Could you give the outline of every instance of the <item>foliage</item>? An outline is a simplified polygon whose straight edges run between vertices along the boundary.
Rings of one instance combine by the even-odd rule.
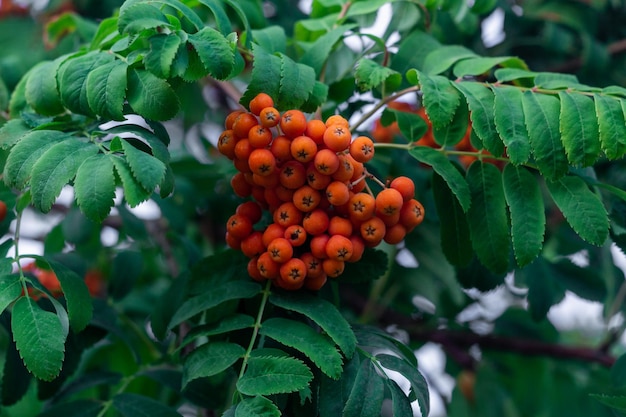
[[[626,152],[626,81],[623,77],[624,28],[617,24],[626,12],[620,1],[568,2],[549,0],[514,5],[503,1],[369,1],[313,0],[307,12],[288,0],[128,0],[123,2],[51,1],[42,11],[0,1],[0,38],[7,47],[0,56],[0,149],[3,172],[0,198],[9,209],[1,220],[0,302],[3,363],[0,414],[10,416],[180,415],[186,412],[228,416],[325,416],[428,415],[438,383],[414,352],[429,342],[438,343],[447,355],[446,371],[458,381],[450,396],[441,391],[448,415],[621,415],[625,411],[623,324],[613,325],[623,312],[624,277],[613,261],[611,247],[624,251],[626,231],[623,157]],[[248,107],[259,92],[269,94],[278,110],[298,109],[322,121],[337,113],[350,121],[351,134],[373,136],[377,153],[366,169],[383,182],[368,182],[377,191],[398,175],[412,178],[427,219],[400,244],[381,244],[319,291],[288,291],[249,279],[245,258],[225,241],[226,221],[241,201],[229,184],[236,171],[217,151],[217,139],[230,112]],[[557,329],[547,313],[568,294],[603,304],[604,327],[591,338]],[[60,220],[42,236],[43,254],[21,252],[30,214]],[[493,291],[511,300],[500,312],[471,320],[463,319],[479,297]],[[506,40],[490,48],[481,41],[481,23],[494,11],[504,14]],[[369,31],[380,9],[391,10],[390,22],[378,36]],[[156,206],[158,219],[140,218],[136,207]],[[116,242],[108,243],[101,236],[114,229]],[[71,189],[69,205],[58,198]],[[574,254],[584,254],[587,262],[574,262]]]

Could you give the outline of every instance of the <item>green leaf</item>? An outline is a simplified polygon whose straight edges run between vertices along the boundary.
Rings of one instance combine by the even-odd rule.
[[[392,404],[392,415],[395,417],[413,417],[414,414],[411,405],[410,401],[399,386],[393,379],[387,379],[384,381],[387,386],[391,394]]]
[[[622,395],[595,394],[590,394],[590,396],[594,398],[603,404],[613,409],[626,414],[626,396]]]
[[[460,94],[451,81],[446,77],[435,75],[430,77],[420,72],[419,77],[420,88],[423,93],[422,102],[425,108],[427,114],[434,128],[440,129],[450,124],[461,101]]]
[[[362,283],[375,280],[385,274],[389,263],[389,259],[386,253],[382,250],[366,248],[366,250],[362,258],[359,262],[351,263],[350,262],[346,264],[345,269],[341,277],[343,283]]]
[[[118,20],[118,29],[120,33],[137,34],[142,31],[148,29],[154,29],[160,27],[171,27],[170,23],[166,16],[158,8],[154,6],[153,2],[147,3],[142,3],[135,1],[127,2],[120,8]]]
[[[305,354],[323,372],[330,377],[336,379],[341,375],[342,369],[342,358],[330,338],[318,333],[311,327],[303,323],[292,320],[281,318],[270,318],[262,323],[260,333],[277,341],[286,346],[294,348]]]
[[[278,407],[270,400],[262,396],[256,396],[252,398],[245,398],[239,403],[238,403],[234,413],[234,417],[278,417],[282,415]]]
[[[315,74],[312,68],[305,65],[295,63],[292,59],[285,55],[280,54],[281,66],[281,72],[279,92],[275,104],[279,109],[299,108],[308,98],[313,91],[315,84]]]
[[[56,76],[60,60],[54,61],[45,61],[38,64],[30,71],[25,90],[26,100],[31,107],[40,114],[52,116],[61,113],[65,110],[57,88]]]
[[[432,133],[436,143],[443,146],[454,146],[460,142],[468,132],[469,118],[469,110],[465,101],[462,102],[456,109],[451,122],[442,128],[433,127]]]
[[[8,120],[8,121],[0,127],[0,148],[7,149],[13,146],[21,140],[23,136],[30,132],[30,127],[20,118]],[[621,106],[620,109],[621,112]]]
[[[125,99],[127,84],[127,64],[119,60],[106,63],[92,70],[86,78],[87,99],[89,106],[95,114],[114,120],[121,121],[125,120],[123,109]]]
[[[248,281],[232,281],[225,282],[216,286],[209,292],[198,295],[188,300],[182,304],[172,318],[167,328],[170,329],[188,319],[203,311],[216,306],[225,301],[243,298],[252,298],[260,292],[260,285],[256,283]]]
[[[137,69],[131,69],[128,73],[128,90],[127,99],[132,109],[140,115],[148,119],[161,121],[171,119],[178,113],[180,105],[177,97],[174,91],[167,81],[159,78],[150,72],[145,70]]]
[[[114,396],[112,400],[113,407],[124,417],[181,417],[181,414],[159,401],[141,395],[129,393],[119,393]]]
[[[594,164],[597,159],[600,152],[599,129],[593,100],[581,94],[564,92],[560,92],[559,95],[561,105],[560,128],[561,138],[569,161],[571,165],[576,165],[589,166]]]
[[[122,125],[113,127],[105,131],[107,134],[120,135],[120,137],[124,137],[128,140],[135,137],[137,140],[146,144],[151,148],[152,155],[165,164],[168,164],[170,160],[170,155],[167,146],[170,141],[160,137],[148,129],[140,126],[129,124],[124,124]],[[119,140],[119,148],[114,150],[120,152],[123,148],[121,140]],[[111,147],[111,151],[113,151],[113,147]]]
[[[428,126],[423,118],[417,114],[387,108],[384,113],[393,115],[398,124],[401,134],[410,142],[418,141],[428,130]]]
[[[251,76],[251,80],[246,90],[239,101],[244,107],[248,107],[249,102],[259,93],[264,92],[273,98],[279,97],[282,61],[278,56],[270,54],[258,45],[253,44],[252,51],[254,58]],[[282,111],[287,110],[287,108],[276,107]]]
[[[121,142],[128,164],[134,176],[141,185],[148,191],[153,191],[162,181],[165,175],[166,167],[163,162],[147,153],[136,148],[126,140],[124,138]]]
[[[222,5],[222,2],[217,0],[199,0],[200,4],[204,5],[210,10],[213,15],[218,30],[224,34],[227,34],[231,32],[232,27],[228,16]]]
[[[431,166],[435,172],[441,176],[457,199],[464,212],[467,212],[471,203],[471,197],[469,188],[466,180],[448,158],[438,151],[429,147],[421,146],[416,146],[409,149],[410,154],[419,161]]]
[[[97,51],[99,52],[92,52],[82,55],[69,58],[60,66],[58,73],[58,81],[61,97],[65,106],[74,113],[83,114],[91,116],[94,114],[90,105],[88,97],[87,78],[91,73],[106,64],[111,64],[114,60],[113,55],[108,53]],[[118,91],[114,91],[115,96],[121,93]]]
[[[452,265],[459,266],[467,266],[470,262],[473,255],[468,223],[465,213],[459,203],[443,178],[438,173],[433,173],[432,182],[432,187],[435,205],[440,222],[441,247],[446,258]]]
[[[297,312],[305,316],[316,323],[339,347],[346,357],[351,358],[354,352],[356,345],[356,339],[350,325],[334,305],[324,299],[307,294],[298,292],[299,293],[271,293],[269,300],[271,303],[281,308]]]
[[[75,198],[82,212],[90,219],[97,222],[102,222],[108,215],[114,204],[115,190],[115,180],[113,163],[110,156],[103,154],[96,154],[86,159],[80,166],[77,171],[74,183]]]
[[[12,303],[20,296],[22,291],[22,287],[20,278],[18,274],[14,274],[10,275],[4,275],[0,276],[0,314]]]
[[[504,144],[507,148],[506,151],[512,163],[517,165],[527,162],[530,156],[530,144],[527,131],[524,122],[524,111],[522,103],[522,99],[523,95],[520,89],[513,87],[501,86],[499,87],[491,87],[495,97],[494,104],[495,126]]]
[[[622,156],[626,151],[626,124],[623,111],[619,101],[611,98],[600,95],[594,95],[595,111],[598,120],[599,136],[601,147],[608,159],[616,159]]]
[[[193,45],[208,73],[213,77],[220,80],[226,79],[231,73],[234,67],[235,60],[234,55],[235,44],[230,41],[218,31],[210,27],[206,26],[197,33],[189,35],[188,42]]]
[[[44,153],[50,148],[56,144],[69,139],[71,137],[64,132],[43,130],[41,131],[33,131],[26,134],[21,139],[11,150],[4,166],[4,180],[7,185],[20,189],[24,188],[30,179],[33,166]]]
[[[514,252],[518,264],[521,268],[533,261],[542,249],[546,221],[542,196],[537,182],[532,174],[524,167],[517,167],[507,163],[503,172],[503,182],[505,196],[509,209],[511,224],[511,235]]]
[[[362,91],[367,91],[378,87],[387,82],[391,82],[392,84],[399,85],[401,81],[401,77],[399,73],[387,67],[381,65],[370,59],[362,58],[356,63],[355,78],[358,88]]]
[[[252,30],[252,38],[257,44],[267,51],[273,53],[279,53],[283,54],[287,52],[287,39],[285,31],[283,27],[276,25],[274,25],[261,29]]]
[[[394,356],[386,354],[378,354],[376,357],[382,366],[390,370],[396,371],[403,375],[410,383],[412,392],[417,398],[420,409],[423,416],[427,416],[430,411],[430,402],[427,382],[423,376],[416,367],[410,365],[410,364],[403,360]]]
[[[453,69],[453,73],[455,77],[460,78],[467,76],[479,76],[488,73],[493,68],[498,65],[509,66],[516,66],[525,67],[524,63],[519,58],[507,56],[503,56],[501,57],[479,57],[464,59],[458,62]]]
[[[68,402],[57,404],[45,409],[46,410],[37,415],[39,417],[97,417],[104,407],[102,402],[90,399],[79,399]]]
[[[181,43],[180,37],[174,34],[157,34],[150,37],[148,40],[150,47],[150,51],[144,56],[144,61],[146,69],[155,75],[160,78],[168,78],[170,75],[170,70]]]
[[[522,102],[525,116],[525,121],[530,140],[531,148],[535,158],[535,161],[542,175],[550,180],[554,180],[565,175],[568,169],[568,164],[566,155],[560,138],[559,125],[560,104],[558,99],[552,96],[525,91]]]
[[[547,72],[541,72],[536,74],[535,79],[535,85],[537,88],[550,89],[565,89],[575,85],[579,84],[578,78],[574,75],[570,74]]]
[[[330,55],[335,45],[343,36],[346,32],[354,27],[354,24],[345,24],[337,27],[329,31],[315,40],[315,42],[309,47],[300,60],[302,64],[307,65],[313,68],[317,77],[319,76],[325,63]]]
[[[552,306],[560,302],[565,297],[565,290],[563,285],[559,282],[550,265],[543,257],[540,257],[526,267],[517,271],[515,276],[516,280],[521,279],[528,287],[528,309],[532,318],[537,322],[543,320]]]
[[[466,177],[472,196],[472,203],[467,215],[472,244],[479,260],[488,268],[496,273],[506,272],[508,268],[509,252],[509,230],[507,220],[506,205],[501,175],[500,171],[492,164],[476,161],[470,166]]]
[[[120,300],[127,296],[134,288],[141,275],[144,270],[144,263],[142,254],[134,250],[124,250],[117,253],[112,261],[109,285],[109,296],[114,300]]]
[[[381,415],[381,409],[384,397],[384,384],[382,378],[374,369],[372,362],[368,360],[363,362],[356,376],[354,384],[347,400],[342,415],[344,417],[377,417]]]
[[[494,73],[495,78],[501,83],[505,83],[522,79],[530,79],[536,77],[537,73],[523,69],[515,68],[498,68]]]
[[[98,153],[99,149],[95,144],[89,142],[85,142],[75,137],[71,137],[63,141],[55,144],[47,150],[37,161],[33,166],[32,170],[32,174],[30,182],[32,194],[33,204],[37,209],[43,212],[48,212],[59,195],[64,185],[74,178],[79,167],[87,158]]]
[[[192,351],[189,355],[185,357],[183,367],[183,380],[182,384],[184,388],[190,382],[195,379],[215,375],[229,368],[239,359],[243,357],[245,353],[245,349],[239,345],[234,343],[218,341],[213,341],[200,346]]]
[[[255,357],[249,357],[248,364],[244,374],[236,383],[237,389],[243,394],[252,396],[259,395],[269,395],[293,392],[306,388],[313,377],[311,370],[301,360],[291,357]]]
[[[454,84],[466,97],[470,112],[470,116],[472,121],[472,127],[483,143],[485,149],[495,156],[501,156],[504,150],[504,146],[497,132],[494,117],[494,95],[490,88],[479,83],[473,82],[462,82]]]
[[[425,58],[422,71],[429,75],[434,75],[442,73],[448,69],[458,61],[462,59],[476,57],[475,53],[465,47],[458,45],[448,45],[446,46],[441,46],[431,51]]]
[[[586,184],[580,177],[572,176],[565,176],[553,182],[546,182],[549,191],[555,202],[574,231],[584,240],[591,244],[600,246],[605,242],[608,236],[609,225],[607,213],[601,201],[596,194],[591,191]]]
[[[357,337],[359,347],[369,347],[376,351],[385,351],[393,353],[409,363],[413,366],[417,367],[417,359],[412,349],[388,333],[381,329],[371,326],[363,325],[355,326],[355,333]]]
[[[14,340],[20,355],[29,371],[36,377],[42,380],[49,381],[57,377],[61,369],[64,357],[64,350],[65,336],[59,319],[56,314],[42,310],[31,298],[23,296],[16,301],[12,309],[11,324]]]
[[[197,339],[203,337],[208,337],[221,334],[228,333],[239,330],[253,327],[255,321],[253,317],[245,314],[234,314],[234,315],[226,317],[215,323],[205,325],[195,326],[185,337],[178,349],[182,348]]]
[[[152,194],[152,190],[148,191],[135,179],[126,160],[119,157],[113,157],[112,160],[117,174],[121,180],[124,192],[124,195],[130,207],[134,207],[147,200]]]

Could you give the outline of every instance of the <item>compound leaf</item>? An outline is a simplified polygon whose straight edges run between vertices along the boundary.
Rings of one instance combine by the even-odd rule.
[[[299,108],[308,98],[313,91],[315,84],[315,74],[313,69],[305,65],[295,63],[292,59],[282,53],[280,56],[281,64],[281,73],[279,90],[276,104],[277,108]]]
[[[178,49],[181,43],[181,38],[174,34],[158,34],[150,37],[148,40],[150,46],[150,50],[144,57],[145,68],[160,78],[169,78],[171,67],[178,51]]]
[[[407,362],[397,357],[386,354],[380,354],[376,356],[382,366],[388,369],[399,372],[401,374],[410,382],[412,392],[417,398],[422,415],[427,416],[430,411],[430,404],[428,386],[424,377],[417,368],[411,365]]]

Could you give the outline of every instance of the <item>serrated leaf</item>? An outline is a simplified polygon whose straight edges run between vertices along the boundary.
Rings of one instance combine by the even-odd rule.
[[[603,151],[609,159],[616,159],[622,156],[626,151],[626,124],[620,101],[612,98],[599,95],[594,95],[595,111],[598,121],[600,143]]]
[[[523,69],[515,68],[498,68],[494,73],[495,78],[500,82],[503,83],[514,81],[521,79],[531,79],[535,77],[537,73]]]
[[[358,88],[362,91],[367,91],[378,87],[392,78],[399,78],[400,74],[389,68],[381,65],[370,59],[362,58],[356,63],[355,78]]]
[[[478,258],[487,268],[496,273],[506,272],[508,268],[509,252],[509,231],[507,219],[505,199],[500,171],[493,164],[476,161],[470,166],[466,177],[472,196],[472,203],[467,215],[471,241]]]
[[[134,1],[132,2],[125,2],[120,9],[118,20],[118,29],[120,33],[135,34],[147,29],[152,29],[160,27],[171,27],[170,23],[166,16],[156,7],[153,4]]]
[[[240,100],[240,104],[247,108],[249,103],[258,93],[263,92],[274,98],[279,96],[281,74],[280,70],[282,65],[281,60],[278,56],[270,54],[258,45],[253,44],[252,51],[254,58],[251,76],[251,80],[246,90]],[[287,110],[287,108],[276,107],[282,111]]]
[[[176,312],[170,321],[168,330],[188,319],[205,310],[216,306],[225,301],[243,298],[252,298],[260,292],[260,285],[256,283],[247,281],[229,281],[215,287],[209,292],[198,295],[184,302]]]
[[[449,79],[445,77],[436,75],[432,76],[428,76],[419,72],[419,78],[420,88],[423,93],[422,102],[425,108],[427,114],[434,128],[442,128],[448,125],[452,120],[456,110],[461,101],[460,94]]]
[[[80,166],[77,171],[74,183],[75,198],[82,212],[90,219],[97,222],[103,221],[108,215],[114,204],[115,190],[114,166],[110,156],[102,154],[96,154],[86,159]]]
[[[294,348],[305,354],[324,373],[330,377],[336,379],[341,375],[342,367],[342,357],[335,347],[330,338],[318,333],[311,327],[303,323],[292,320],[281,318],[270,318],[262,323],[260,333],[277,341],[286,346]]]
[[[423,416],[427,416],[430,411],[430,403],[428,387],[427,383],[424,377],[417,368],[412,366],[401,359],[391,355],[385,354],[378,354],[376,357],[382,366],[390,370],[396,371],[403,375],[410,383],[412,392],[417,398],[420,409]]]
[[[142,186],[148,191],[152,191],[160,184],[164,177],[166,168],[164,163],[151,155],[136,148],[126,140],[124,138],[121,142],[127,161],[133,175]]]
[[[361,366],[358,372],[353,386],[343,410],[342,417],[377,417],[381,415],[381,409],[384,397],[384,384],[382,378],[374,369],[371,361],[364,361]]]
[[[466,98],[470,112],[473,130],[481,140],[486,150],[495,156],[502,156],[504,149],[504,145],[497,132],[494,117],[494,95],[490,88],[479,83],[473,82],[462,82],[454,84]]]
[[[61,100],[59,92],[57,88],[56,76],[60,60],[53,61],[45,61],[38,64],[31,70],[25,88],[25,94],[27,102],[34,110],[43,115],[53,116],[63,112],[65,109]]]
[[[112,161],[115,167],[115,171],[121,180],[124,192],[124,196],[130,207],[134,207],[147,200],[152,195],[152,191],[147,191],[135,178],[126,160],[119,157],[113,157]]]
[[[375,280],[385,274],[389,263],[387,254],[381,250],[366,248],[364,255],[359,262],[351,263],[347,263],[344,271],[342,275],[342,282],[349,283],[361,283]]]
[[[179,47],[181,43],[181,40],[179,36],[172,34],[157,34],[150,37],[148,40],[150,46],[150,50],[144,57],[145,68],[160,78],[168,78],[170,75],[170,70]]]
[[[532,174],[524,167],[517,167],[507,163],[504,169],[502,177],[506,201],[509,209],[511,224],[511,235],[514,252],[518,264],[521,268],[533,261],[538,255],[542,248],[546,221],[542,196],[537,182]]]
[[[336,380],[330,378],[322,374],[318,377],[319,384],[318,401],[319,417],[329,417],[340,416],[354,384],[355,379],[361,364],[360,355],[353,355],[346,364],[340,379]]]
[[[104,407],[102,402],[90,399],[79,399],[68,402],[56,404],[37,415],[39,417],[97,417]]]
[[[436,150],[429,147],[421,146],[417,146],[409,149],[409,153],[416,159],[421,162],[431,166],[435,172],[441,176],[457,199],[464,212],[467,212],[470,206],[471,200],[470,190],[466,180],[448,158]]]
[[[418,141],[428,130],[428,126],[425,120],[417,114],[408,112],[391,109],[388,108],[384,110],[386,115],[393,115],[403,136],[410,142]]]
[[[460,61],[454,66],[453,71],[454,77],[461,78],[465,76],[479,76],[487,73],[497,65],[525,67],[524,63],[519,58],[507,56],[500,57],[479,57],[464,59]]]
[[[75,137],[71,137],[63,141],[55,144],[47,150],[43,154],[32,167],[32,174],[30,182],[33,205],[39,210],[43,212],[48,212],[64,186],[74,178],[79,167],[87,158],[98,153],[99,149],[95,144],[82,141]]]
[[[107,134],[119,135],[128,139],[133,138],[137,138],[137,140],[146,144],[151,148],[152,155],[161,161],[165,164],[168,164],[170,160],[170,155],[165,141],[154,133],[143,127],[130,124],[124,124],[106,130]],[[119,137],[115,137],[111,143],[110,150],[113,152],[118,152],[123,150],[122,141]]]
[[[226,317],[215,323],[205,325],[195,326],[185,337],[178,349],[182,348],[192,342],[196,339],[202,337],[208,337],[221,334],[233,332],[234,331],[253,327],[255,321],[253,317],[245,314],[234,314],[234,315]]]
[[[550,180],[554,180],[564,175],[568,169],[568,164],[566,155],[560,138],[559,125],[560,104],[558,99],[552,96],[525,91],[522,100],[525,117],[525,122],[529,136],[532,151],[537,165],[543,176]]]
[[[252,396],[261,395],[270,395],[283,393],[296,392],[308,386],[309,382],[313,379],[313,375],[310,369],[301,361],[292,357],[250,357],[247,367],[244,374],[236,383],[237,389],[243,394]]]
[[[502,86],[498,87],[491,87],[494,94],[494,106],[495,126],[506,148],[506,152],[510,160],[514,164],[521,164],[527,162],[530,156],[530,143],[524,120],[524,111],[522,103],[522,99],[523,95],[520,89],[513,87]]]
[[[178,113],[180,105],[178,98],[169,83],[148,71],[139,69],[132,69],[128,71],[128,88],[127,99],[132,109],[140,115],[148,119],[162,121],[171,119]]]
[[[60,320],[56,314],[42,310],[31,298],[24,296],[16,301],[12,309],[11,326],[15,343],[20,355],[29,371],[37,378],[47,381],[54,379],[60,373],[64,357],[65,334],[62,328]]]
[[[465,47],[458,45],[450,45],[448,46],[442,46],[433,50],[425,58],[422,71],[426,74],[431,75],[439,74],[447,70],[459,60],[463,59],[476,57],[475,53]]]
[[[273,53],[279,53],[283,54],[287,52],[287,36],[283,27],[277,25],[274,25],[259,29],[252,30],[252,38],[256,43],[267,51]]]
[[[328,97],[329,86],[316,80],[313,89],[306,102],[302,104],[301,109],[303,112],[313,113],[325,103]]]
[[[99,68],[105,64],[112,62],[114,58],[112,54],[98,51],[99,52],[92,52],[82,55],[69,58],[60,66],[58,73],[58,80],[59,88],[64,105],[70,110],[75,113],[89,115],[93,115],[89,102],[87,94],[87,78],[92,71]]]
[[[599,129],[593,100],[581,94],[564,92],[560,92],[559,95],[561,105],[560,126],[561,139],[563,143],[568,159],[571,165],[575,165],[589,166],[594,164],[597,159],[600,152]]]
[[[282,308],[300,313],[312,320],[337,344],[346,357],[351,358],[354,352],[356,345],[356,338],[349,324],[343,316],[333,304],[321,298],[304,293],[272,293],[269,300],[273,304]]]
[[[468,132],[469,118],[469,110],[465,101],[463,100],[456,109],[451,122],[442,128],[435,128],[434,125],[432,131],[435,142],[442,146],[453,146],[459,143],[465,136]]]
[[[257,397],[243,399],[240,403],[238,403],[234,412],[234,417],[278,417],[282,415],[278,407],[270,400],[262,396],[255,396]],[[226,417],[226,415],[222,416]]]
[[[183,387],[195,379],[215,375],[229,368],[239,359],[243,357],[245,353],[245,349],[239,345],[234,343],[219,341],[213,341],[200,346],[192,351],[189,355],[185,357],[183,367]]]
[[[275,105],[279,108],[299,108],[308,98],[313,91],[315,84],[315,73],[313,69],[305,65],[295,63],[292,59],[282,53],[280,56],[281,64],[281,74],[279,92]]]
[[[93,113],[109,119],[120,121],[125,120],[123,109],[126,94],[127,82],[127,64],[120,60],[106,63],[92,70],[87,77],[86,81],[87,99],[89,106]]]
[[[11,147],[20,141],[23,136],[30,132],[30,127],[20,118],[9,120],[4,124],[0,127],[0,148],[7,149]]]
[[[596,394],[591,394],[589,395],[605,405],[622,413],[626,413],[626,396],[620,395]]]
[[[318,77],[323,67],[335,45],[343,36],[346,32],[354,27],[354,24],[348,24],[339,26],[329,31],[315,40],[315,41],[304,54],[300,60],[302,64],[307,65],[313,68]]]
[[[553,182],[547,181],[546,184],[551,195],[555,202],[574,231],[584,240],[594,245],[602,245],[606,240],[608,236],[609,224],[606,210],[597,195],[592,192],[581,178],[573,176],[565,176]]]
[[[435,205],[440,222],[440,233],[442,250],[447,259],[452,265],[459,266],[467,266],[471,261],[473,254],[469,231],[469,228],[466,216],[462,208],[445,181],[439,174],[433,172],[432,183],[432,187]]]
[[[215,78],[222,80],[227,78],[232,72],[234,65],[234,49],[235,45],[222,34],[213,28],[207,26],[197,32],[189,35],[188,42],[193,45],[208,73]]]
[[[20,296],[22,291],[22,287],[19,275],[15,274],[10,275],[4,275],[0,276],[0,314],[12,303]]]
[[[162,402],[141,395],[129,393],[119,393],[113,397],[112,402],[113,407],[124,417],[182,417],[179,413],[167,406]]]

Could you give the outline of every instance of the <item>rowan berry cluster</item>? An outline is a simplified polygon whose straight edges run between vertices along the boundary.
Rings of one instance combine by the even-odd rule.
[[[232,188],[239,197],[251,199],[240,204],[227,223],[226,241],[229,246],[242,252],[249,258],[248,273],[254,279],[260,281],[270,279],[276,286],[291,290],[303,287],[314,290],[321,288],[329,278],[335,278],[342,274],[346,263],[360,260],[366,247],[374,247],[384,240],[391,244],[399,243],[409,231],[421,223],[424,215],[423,206],[414,198],[415,188],[412,180],[406,177],[397,177],[374,196],[365,180],[373,177],[364,166],[374,155],[374,145],[370,137],[360,136],[353,139],[346,119],[338,115],[331,116],[325,122],[316,119],[308,120],[302,111],[293,109],[280,113],[269,95],[262,93],[249,102],[249,111],[234,111],[225,119],[225,129],[218,138],[218,151],[233,161],[238,171],[231,179]],[[263,216],[263,210],[267,210],[272,217],[269,225],[257,228]]]

